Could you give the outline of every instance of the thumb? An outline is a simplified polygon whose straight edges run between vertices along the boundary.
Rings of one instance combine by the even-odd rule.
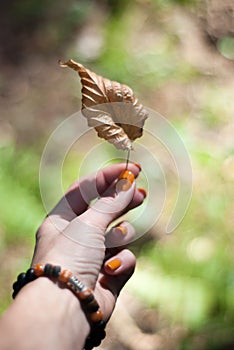
[[[82,214],[72,221],[66,229],[66,233],[71,237],[76,231],[76,236],[80,226],[82,222],[82,224],[89,227],[88,231],[104,234],[108,225],[114,220],[120,216],[131,201],[133,197],[135,189],[135,185],[134,176],[132,172],[125,170],[120,176],[116,184],[111,186],[103,196],[96,201],[93,205]]]
[[[116,192],[114,196],[109,196],[103,197],[96,201],[96,203],[91,207],[82,215],[84,220],[85,219],[92,216],[93,223],[95,227],[101,228],[105,230],[110,223],[121,215],[126,207],[128,206],[132,199],[134,194],[135,187],[135,183],[132,183],[130,187],[127,189]]]
[[[98,199],[84,214],[84,216],[88,217],[92,217],[93,222],[96,227],[102,228],[105,230],[108,225],[114,220],[120,216],[124,210],[130,203],[133,197],[135,189],[135,179],[133,173],[130,171],[126,170],[121,173],[117,182],[112,188],[109,188],[102,198]]]

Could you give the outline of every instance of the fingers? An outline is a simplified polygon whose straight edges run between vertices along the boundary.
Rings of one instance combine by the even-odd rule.
[[[132,172],[125,170],[120,176],[117,183],[108,188],[101,198],[96,201],[90,208],[70,222],[70,223],[66,228],[64,232],[67,236],[76,241],[81,240],[86,244],[94,245],[95,240],[99,237],[93,237],[98,234],[104,235],[106,229],[111,222],[123,214],[124,211],[132,200],[135,192],[135,186],[134,175]],[[137,203],[138,205],[143,202],[144,197],[139,190]],[[90,234],[84,239],[82,236]],[[81,228],[83,228],[81,233]]]
[[[104,274],[101,279],[100,284],[105,288],[106,288],[116,297],[118,296],[121,290],[133,273],[135,268],[136,263],[136,259],[133,253],[129,249],[124,249],[111,258],[105,262],[104,267]]]
[[[133,253],[126,249],[122,250],[114,256],[112,256],[109,260],[105,262],[102,273],[101,273],[95,289],[95,294],[100,301],[100,305],[104,315],[104,319],[107,321],[110,317],[112,313],[116,303],[117,298],[122,289],[126,283],[132,275],[135,269],[136,259]]]
[[[117,164],[111,165],[91,175],[85,177],[74,183],[69,189],[65,195],[60,201],[50,214],[50,216],[62,218],[68,222],[74,219],[78,215],[84,212],[87,208],[92,200],[102,195],[113,182],[118,178],[120,174],[125,168],[127,164],[121,163]],[[129,162],[128,169],[135,175],[133,176],[137,177],[140,171],[140,166]]]
[[[120,216],[123,211],[127,206],[132,199],[135,189],[135,183],[133,183],[130,188],[126,191],[122,191],[116,194],[115,187],[112,188],[112,197],[109,192],[109,196],[103,197],[96,201],[93,206],[92,206],[82,214],[71,221],[69,225],[65,228],[64,233],[67,236],[76,241],[87,245],[94,246],[96,241],[101,241],[104,245],[104,235],[108,226],[112,221]]]
[[[128,222],[125,221],[110,229],[106,236],[105,244],[107,248],[111,248],[116,247],[125,246],[134,239],[135,235],[135,230],[133,226]]]

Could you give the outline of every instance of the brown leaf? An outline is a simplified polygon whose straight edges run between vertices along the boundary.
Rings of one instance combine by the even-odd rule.
[[[132,90],[129,86],[104,78],[89,70],[79,63],[72,60],[63,63],[59,62],[61,67],[69,67],[77,71],[81,79],[82,89],[82,114],[88,119],[88,125],[95,128],[99,137],[103,138],[113,144],[116,148],[125,150],[132,149],[132,141],[142,136],[144,122],[147,117],[148,113],[138,101],[138,100],[134,95]]]

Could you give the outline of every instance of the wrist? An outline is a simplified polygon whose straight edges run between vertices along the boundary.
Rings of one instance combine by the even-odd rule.
[[[75,276],[69,270],[63,269],[60,266],[47,263],[46,265],[38,264],[28,269],[26,273],[20,273],[17,278],[17,280],[13,285],[13,297],[14,299],[23,287],[28,286],[24,294],[29,293],[27,300],[30,304],[30,291],[33,290],[34,292],[39,290],[39,296],[36,294],[32,294],[33,298],[32,302],[33,306],[38,296],[41,305],[36,304],[34,307],[34,311],[38,311],[42,317],[38,319],[44,319],[43,315],[48,306],[50,309],[50,313],[54,311],[53,317],[54,315],[56,319],[55,325],[53,322],[54,318],[48,320],[52,322],[52,339],[54,334],[56,342],[55,329],[61,326],[60,320],[63,319],[64,310],[69,306],[64,302],[61,309],[55,309],[56,305],[51,306],[51,299],[54,303],[58,302],[60,306],[60,300],[57,300],[58,294],[55,298],[48,293],[46,300],[42,300],[44,283],[48,289],[48,287],[56,286],[55,292],[67,290],[66,292],[72,292],[72,295],[76,297],[77,301],[81,302],[80,309],[81,312],[81,306],[90,323],[91,329],[85,343],[85,349],[89,350],[96,346],[98,346],[105,337],[105,327],[106,323],[103,319],[103,314],[90,288],[86,286]],[[77,336],[77,329],[67,340],[67,336],[63,336],[65,346],[68,350],[68,345],[65,343],[70,341],[69,346]],[[76,349],[80,348],[80,344],[84,344],[83,340],[85,327],[81,328],[78,328],[83,334],[79,337],[79,344],[75,341]],[[44,281],[42,285],[37,283],[37,289],[35,289],[36,284],[35,282],[39,276],[42,278],[38,279]],[[78,319],[81,322],[80,313],[74,312]],[[21,304],[25,302],[21,292]],[[39,323],[40,329],[42,330],[43,322]],[[30,315],[26,315],[26,321],[30,319]],[[54,282],[59,283],[58,289]],[[77,309],[73,305],[72,310]],[[29,284],[31,288],[29,290]],[[56,345],[54,341],[54,346]]]
[[[41,277],[24,287],[21,293],[21,298],[26,298],[30,297],[32,304],[37,303],[37,307],[39,312],[38,319],[41,324],[40,329],[44,329],[46,326],[50,328],[52,333],[51,336],[58,338],[58,344],[56,348],[57,349],[71,348],[69,343],[76,344],[76,349],[79,342],[80,343],[78,349],[83,347],[84,342],[90,331],[90,326],[86,316],[83,311],[80,303],[76,296],[68,289],[61,287],[48,278],[44,277]],[[42,312],[43,308],[45,313]]]
[[[90,326],[85,314],[77,297],[67,288],[62,288],[46,277],[41,277],[23,287],[9,310],[5,316],[5,332],[12,333],[16,335],[13,339],[7,339],[11,346],[8,348],[14,348],[14,339],[20,339],[20,336],[25,335],[21,344],[16,344],[18,349],[54,349],[58,350],[69,349],[83,349],[84,344],[90,330]],[[20,315],[18,319],[11,322],[14,314]],[[30,330],[30,337],[27,336],[29,328]],[[4,345],[2,348],[5,349]]]

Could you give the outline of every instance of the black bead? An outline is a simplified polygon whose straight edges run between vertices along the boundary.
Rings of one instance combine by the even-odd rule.
[[[84,348],[85,350],[89,350],[94,349],[92,348],[96,346],[91,338],[87,338],[85,344]]]
[[[98,338],[92,339],[93,345],[93,347],[96,347],[100,345],[102,341],[102,339],[101,339],[97,337]]]
[[[52,277],[53,266],[50,264],[46,264],[44,268],[44,275],[48,277]]]
[[[26,282],[30,282],[36,279],[38,277],[34,274],[34,270],[35,269],[31,268],[27,270],[25,278],[26,280]]]
[[[14,297],[15,297],[22,287],[23,286],[18,283],[19,282],[14,282],[13,287],[13,291]]]
[[[16,285],[15,287],[19,290],[18,291],[27,283],[26,280],[26,274],[24,273],[20,273],[17,278]]]
[[[89,335],[86,340],[84,348],[86,350],[90,350],[94,348],[92,347],[96,347],[99,346],[106,335],[105,329],[106,323],[104,320],[101,320],[91,328],[91,331]]]
[[[91,331],[90,336],[90,338],[95,339],[104,339],[106,335],[106,333],[104,329],[100,330],[99,330],[95,328],[94,327]]]
[[[20,283],[19,285],[18,281],[15,281],[12,286],[13,290],[16,290],[20,288]]]
[[[103,320],[102,320],[98,322],[93,325],[93,326],[96,332],[97,329],[98,332],[104,330],[106,326],[106,322]]]
[[[94,296],[91,292],[90,295],[85,299],[83,300],[82,298],[82,303],[86,305],[87,304],[91,303],[94,299]]]
[[[86,303],[85,310],[90,313],[98,311],[99,307],[99,305],[95,299],[92,300],[92,301],[87,304]]]
[[[54,266],[51,273],[51,277],[58,278],[60,274],[61,270],[61,267],[59,266]]]
[[[13,292],[12,297],[15,298],[18,293],[21,289],[23,287],[27,284],[26,275],[26,273],[20,273],[17,278],[17,281],[13,283]]]
[[[25,278],[26,274],[27,273],[22,272],[24,273],[20,273],[17,278],[17,281],[20,283],[24,283]]]
[[[94,346],[92,342],[90,340],[86,340],[85,347],[84,345],[84,350],[92,350]]]
[[[96,347],[100,345],[103,339],[104,338],[100,338],[98,334],[96,335],[95,335],[91,333],[89,337],[87,339],[85,345],[85,350],[88,350],[94,348],[92,347]]]
[[[106,336],[106,332],[104,329],[100,334],[100,338],[103,340]]]

